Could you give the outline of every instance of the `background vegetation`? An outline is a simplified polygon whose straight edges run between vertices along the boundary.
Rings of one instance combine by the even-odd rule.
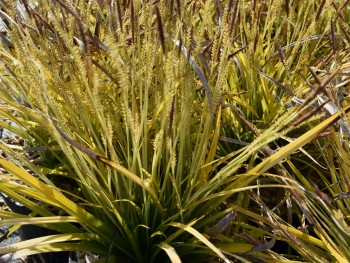
[[[321,262],[348,262],[350,258],[349,194],[350,190],[350,161],[348,120],[349,102],[349,77],[350,13],[348,1],[315,0],[303,1],[250,1],[242,0],[220,1],[101,1],[58,0],[42,1],[1,1],[0,100],[0,124],[23,138],[22,144],[1,141],[2,156],[0,164],[6,172],[1,176],[0,191],[31,209],[32,213],[27,216],[0,210],[0,225],[14,225],[35,224],[58,231],[58,234],[42,237],[0,248],[0,254],[18,256],[53,251],[88,251],[100,255],[99,262],[203,262],[223,260],[227,262],[281,262],[298,261]]]

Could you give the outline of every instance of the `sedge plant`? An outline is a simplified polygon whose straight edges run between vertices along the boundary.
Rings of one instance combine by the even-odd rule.
[[[350,159],[346,113],[350,110],[346,100],[347,90],[349,29],[345,22],[349,16],[345,1],[312,1],[295,3],[287,1],[86,1],[52,0],[48,1],[2,1],[0,14],[3,29],[0,56],[1,89],[0,124],[23,138],[26,145],[15,147],[1,141],[3,154],[0,164],[5,171],[1,176],[0,191],[30,209],[33,213],[26,215],[0,211],[0,225],[19,225],[33,224],[55,230],[58,234],[20,242],[0,249],[0,253],[14,257],[56,251],[85,251],[100,255],[99,262],[174,262],[243,261],[286,262],[292,260],[322,262],[350,260],[349,241],[348,166],[340,161]],[[27,157],[26,151],[37,154],[35,162]],[[8,125],[10,119],[16,126]]]

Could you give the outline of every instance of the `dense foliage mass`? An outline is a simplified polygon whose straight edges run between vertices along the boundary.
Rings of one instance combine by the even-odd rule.
[[[19,142],[2,141],[0,191],[30,209],[30,216],[0,210],[0,226],[33,224],[54,230],[58,233],[0,248],[0,254],[12,258],[51,251],[87,251],[99,255],[98,262],[269,262],[307,261],[312,262],[350,262],[350,170],[349,119],[347,113],[350,109],[349,84],[350,11],[348,1],[342,0],[277,1],[237,0],[211,1],[71,0],[2,0],[0,4],[0,125],[18,135]]]

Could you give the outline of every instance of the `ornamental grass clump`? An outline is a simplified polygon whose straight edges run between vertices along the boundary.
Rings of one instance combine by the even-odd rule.
[[[57,234],[36,238],[0,248],[2,259],[56,251],[75,251],[92,252],[100,258],[96,262],[223,262],[281,261],[344,262],[350,260],[349,239],[349,170],[346,159],[350,161],[348,117],[349,106],[348,91],[350,29],[346,22],[350,17],[346,1],[264,1],[81,1],[59,0],[41,1],[1,1],[0,100],[0,125],[24,138],[24,145],[14,145],[1,141],[2,156],[0,164],[4,171],[1,175],[0,191],[31,210],[28,216],[0,210],[0,225],[18,226],[32,224],[55,230]]]

